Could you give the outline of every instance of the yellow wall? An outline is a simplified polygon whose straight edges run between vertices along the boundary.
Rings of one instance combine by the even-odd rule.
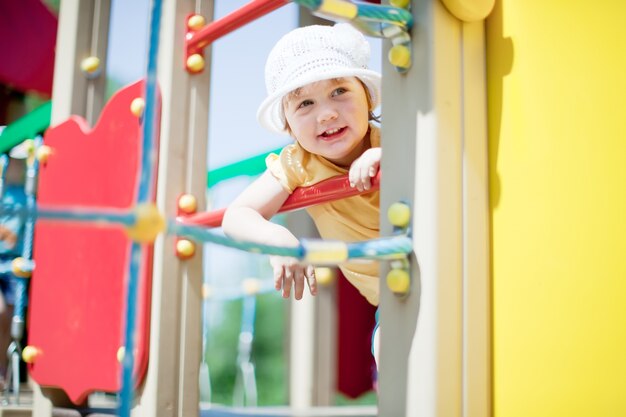
[[[499,0],[487,23],[488,77],[493,295],[494,363],[494,408],[496,417],[626,416],[626,3],[622,0],[587,1],[577,0]]]

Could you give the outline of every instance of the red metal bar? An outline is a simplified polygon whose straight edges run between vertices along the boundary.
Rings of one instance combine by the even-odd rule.
[[[188,55],[202,49],[217,39],[264,15],[289,3],[289,0],[252,0],[244,6],[218,20],[215,20],[196,32],[188,34],[186,41],[186,48]]]
[[[360,192],[355,188],[350,186],[347,175],[336,176],[309,187],[298,188],[290,195],[278,212],[285,212],[294,210],[339,199],[346,198],[375,191],[380,188],[380,170],[377,175],[372,178],[372,187],[366,191]],[[221,209],[213,211],[195,214],[190,216],[181,216],[176,219],[181,223],[210,227],[220,227],[224,215],[225,209]]]

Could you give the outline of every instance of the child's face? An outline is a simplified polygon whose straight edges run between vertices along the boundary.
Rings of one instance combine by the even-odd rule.
[[[283,101],[286,120],[293,135],[303,148],[310,152],[324,157],[337,165],[347,167],[366,150],[367,144],[364,140],[369,129],[369,108],[367,96],[364,87],[356,77],[325,80],[309,84],[290,93]]]

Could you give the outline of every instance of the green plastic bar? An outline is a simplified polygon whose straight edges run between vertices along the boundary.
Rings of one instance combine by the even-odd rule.
[[[208,172],[208,176],[207,180],[209,189],[222,181],[243,175],[254,176],[261,174],[266,169],[265,160],[270,153],[278,153],[281,151],[282,147],[265,153],[242,160],[232,164],[217,168]]]
[[[12,123],[5,128],[0,135],[0,154],[8,151],[25,140],[33,138],[39,134],[43,133],[48,127],[50,123],[52,102],[48,101],[31,112]]]

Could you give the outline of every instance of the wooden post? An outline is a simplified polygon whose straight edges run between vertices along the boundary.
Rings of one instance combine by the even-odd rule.
[[[382,127],[383,148],[381,198],[381,232],[383,236],[391,234],[392,228],[386,218],[388,207],[399,200],[411,204],[414,254],[411,260],[412,292],[405,298],[396,297],[386,286],[384,269],[381,276],[381,349],[379,395],[379,415],[384,417],[399,416],[469,416],[490,415],[489,299],[486,146],[486,98],[482,23],[464,23],[448,12],[439,0],[416,0],[411,3],[415,22],[412,32],[413,67],[405,74],[400,74],[386,61],[383,65],[383,98],[384,120]],[[391,46],[385,41],[385,53]]]

